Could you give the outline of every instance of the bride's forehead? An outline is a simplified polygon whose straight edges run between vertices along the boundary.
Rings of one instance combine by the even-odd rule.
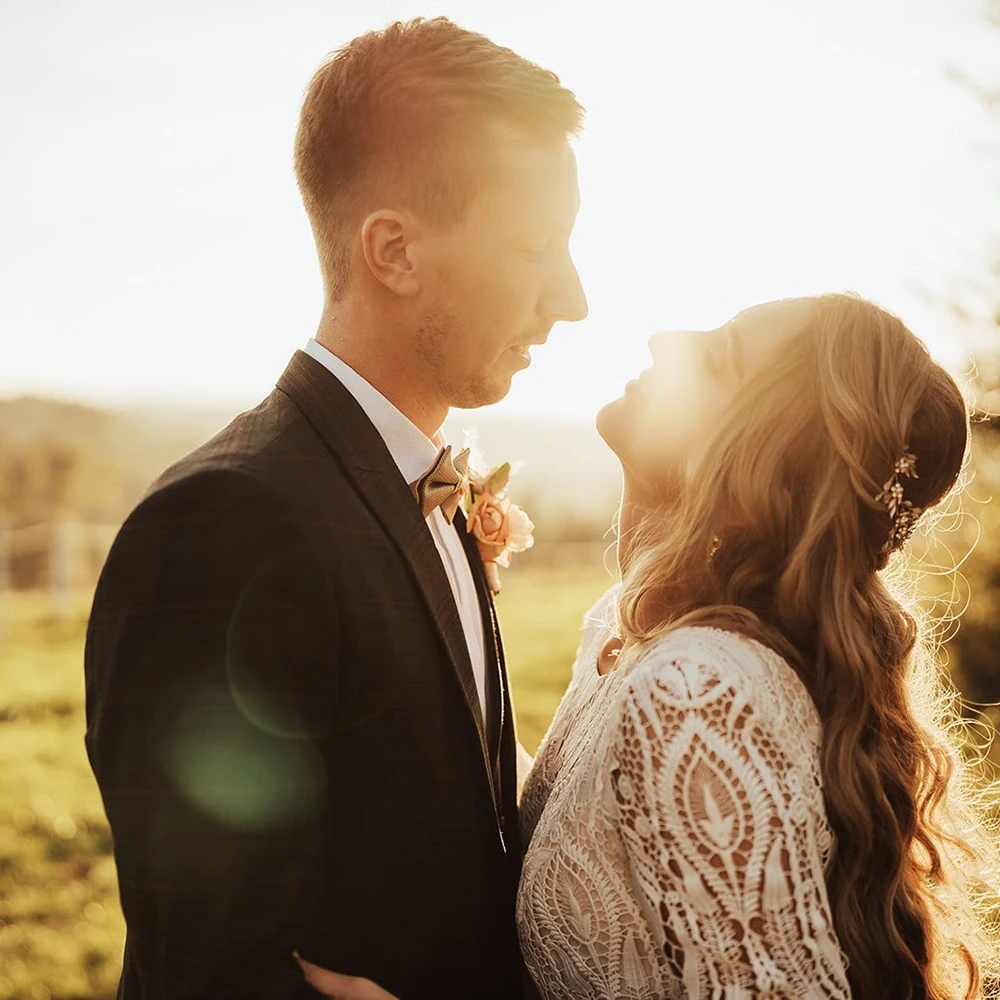
[[[744,329],[777,322],[799,322],[805,318],[814,307],[814,299],[802,297],[803,298],[784,298],[753,305],[736,314],[730,322]]]
[[[767,352],[778,344],[794,336],[805,324],[814,306],[809,298],[777,300],[753,306],[736,315],[728,324],[740,339],[744,350],[755,352]]]

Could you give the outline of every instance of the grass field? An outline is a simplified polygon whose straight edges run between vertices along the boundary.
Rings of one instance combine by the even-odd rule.
[[[78,1000],[113,997],[119,975],[124,926],[119,906],[110,836],[84,750],[83,642],[88,604],[84,596],[66,618],[54,618],[45,595],[14,594],[4,600],[0,644],[0,906],[0,1000]],[[514,692],[521,740],[533,752],[568,681],[582,613],[612,582],[597,564],[580,569],[513,568],[506,575],[498,605]]]

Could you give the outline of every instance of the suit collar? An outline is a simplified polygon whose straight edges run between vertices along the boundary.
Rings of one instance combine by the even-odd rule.
[[[340,381],[318,362],[301,351],[297,350],[275,386],[293,401],[326,445],[351,469],[379,475],[393,470],[393,462],[384,442],[362,408]]]
[[[405,481],[411,483],[418,479],[433,463],[442,445],[429,438],[404,414],[376,388],[338,356],[312,339],[307,344],[303,353],[317,361],[335,376],[357,402],[379,434]]]
[[[363,500],[403,556],[442,639],[450,664],[477,732],[496,807],[499,811],[492,764],[494,755],[486,729],[465,636],[452,590],[430,531],[410,491],[383,440],[356,399],[332,373],[302,351],[297,351],[277,383],[277,389],[289,397],[341,464]],[[483,573],[478,557],[471,560],[482,604]],[[492,661],[495,631],[487,632],[487,659]],[[466,537],[463,525],[461,532],[467,553],[474,540]]]

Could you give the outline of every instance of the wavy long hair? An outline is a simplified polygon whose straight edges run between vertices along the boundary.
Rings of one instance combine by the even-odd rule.
[[[823,723],[821,762],[826,810],[837,843],[826,875],[829,899],[853,994],[863,1000],[892,996],[940,1000],[980,996],[997,963],[997,932],[985,900],[997,889],[999,851],[975,793],[983,784],[963,754],[955,694],[935,653],[932,630],[896,597],[884,573],[891,556],[885,549],[892,525],[886,507],[875,499],[905,450],[916,454],[918,478],[904,480],[905,497],[917,507],[932,508],[953,490],[963,467],[969,439],[968,409],[958,386],[899,319],[855,295],[827,295],[810,300],[809,317],[799,335],[742,385],[675,506],[650,512],[636,529],[618,611],[623,635],[634,649],[675,628],[698,624],[732,629],[767,644],[787,659],[807,686]]]

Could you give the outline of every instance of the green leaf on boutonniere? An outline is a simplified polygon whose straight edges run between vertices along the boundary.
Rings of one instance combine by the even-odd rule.
[[[509,481],[511,468],[509,461],[495,469],[490,475],[485,485],[485,490],[493,496],[497,496],[502,493]]]

